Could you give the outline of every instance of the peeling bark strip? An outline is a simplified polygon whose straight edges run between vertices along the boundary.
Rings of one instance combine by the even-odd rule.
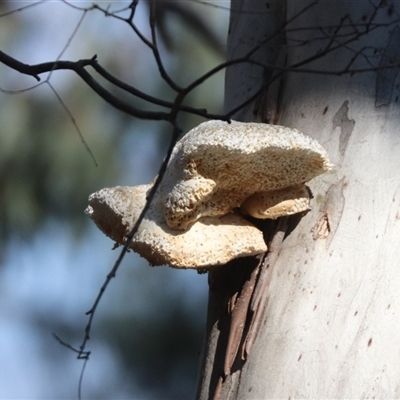
[[[383,69],[385,67],[399,63],[400,49],[400,27],[397,25],[390,34],[388,43],[385,49],[382,53],[382,56],[379,65],[380,69],[377,70],[375,96],[375,107],[379,107],[390,104],[392,97],[393,90],[395,86],[395,81],[399,71],[399,66],[395,67]]]
[[[343,211],[345,204],[344,189],[348,186],[344,178],[336,183],[331,185],[327,192],[325,197],[320,207],[321,216],[311,230],[313,240],[327,239],[326,245],[329,246],[335,235],[342,217]]]
[[[333,130],[338,126],[341,130],[339,145],[339,153],[343,156],[345,151],[351,134],[354,128],[355,124],[355,120],[349,119],[348,115],[349,107],[348,108],[349,101],[345,100],[344,102],[333,118]]]
[[[228,302],[228,312],[230,316],[228,337],[226,342],[221,342],[221,346],[226,345],[224,349],[219,348],[223,353],[223,370],[220,369],[220,363],[215,364],[213,370],[213,375],[217,377],[214,388],[210,384],[210,393],[209,398],[215,400],[227,400],[233,384],[231,378],[232,373],[240,369],[250,353],[262,320],[262,312],[266,306],[269,296],[268,288],[271,281],[272,271],[282,246],[283,241],[287,233],[289,216],[279,218],[274,227],[271,227],[268,236],[271,235],[269,243],[268,250],[243,284],[240,291],[234,291]]]
[[[311,230],[312,234],[314,240],[322,239],[326,239],[329,236],[330,232],[330,225],[328,216],[325,212],[321,217],[316,224]]]

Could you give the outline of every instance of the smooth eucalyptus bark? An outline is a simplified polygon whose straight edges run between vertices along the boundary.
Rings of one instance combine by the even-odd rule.
[[[286,239],[274,269],[262,325],[247,361],[229,378],[232,383],[223,393],[223,398],[237,399],[298,398],[400,398],[400,110],[398,105],[396,83],[397,69],[387,70],[379,69],[399,58],[400,44],[396,19],[400,8],[397,3],[382,3],[366,1],[352,2],[318,2],[301,14],[307,2],[287,1],[287,18],[300,14],[289,26],[287,67],[291,67],[346,40],[344,35],[357,29],[362,33],[357,39],[298,68],[323,72],[370,68],[370,72],[350,74],[325,74],[289,72],[285,73],[278,123],[302,130],[317,139],[326,149],[337,168],[309,183],[313,194],[312,209]],[[207,399],[206,379],[197,398]],[[328,36],[318,28],[332,26]],[[213,361],[210,356],[204,371],[209,371]],[[362,48],[368,56],[355,57]],[[228,86],[236,83],[227,81]]]
[[[254,63],[242,62],[234,64],[226,69],[225,82],[225,100],[224,109],[226,113],[234,110],[248,99],[257,94],[262,88],[266,81],[273,81],[274,69],[276,65],[283,66],[286,57],[285,32],[281,29],[285,22],[285,1],[281,0],[272,2],[237,0],[231,0],[230,22],[228,31],[227,54],[227,61],[248,59],[269,66],[265,68]],[[264,119],[272,120],[274,118],[280,80],[276,79],[269,87],[268,94],[264,91],[264,96],[259,96],[256,100],[251,102],[232,115],[233,119],[244,122],[252,122]],[[264,106],[268,103],[268,107]]]

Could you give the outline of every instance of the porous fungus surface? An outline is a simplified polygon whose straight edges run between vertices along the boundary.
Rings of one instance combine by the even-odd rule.
[[[327,153],[316,140],[295,129],[281,126],[256,123],[250,123],[215,121],[208,121],[189,131],[176,145],[161,187],[161,193],[165,216],[168,225],[175,229],[186,229],[201,216],[218,216],[226,214],[236,207],[240,206],[246,198],[256,193],[282,189],[306,182],[331,168]],[[203,188],[202,181],[209,189],[204,193],[197,192],[194,187]]]
[[[131,244],[132,249],[148,260],[151,265],[169,265],[176,268],[207,268],[223,264],[235,258],[259,254],[267,250],[262,233],[256,227],[239,215],[233,213],[220,217],[206,217],[199,220],[188,230],[183,232],[171,229],[166,223],[159,197],[156,195]],[[131,231],[145,204],[147,192],[152,185],[141,185],[134,187],[120,187],[103,189],[91,195],[89,199],[89,205],[86,212],[104,233],[120,244],[124,243],[126,235]]]
[[[258,219],[276,219],[280,217],[307,211],[310,209],[310,195],[305,185],[298,185],[287,188],[269,192],[264,192],[256,193],[245,200],[240,207],[242,214],[251,216]]]

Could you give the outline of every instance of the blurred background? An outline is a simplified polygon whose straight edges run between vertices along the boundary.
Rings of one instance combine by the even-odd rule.
[[[87,321],[86,311],[90,309],[102,283],[118,256],[119,250],[112,251],[113,242],[104,236],[84,214],[89,194],[104,187],[149,183],[157,173],[170,138],[170,126],[163,122],[140,121],[120,112],[100,98],[72,71],[53,71],[50,82],[73,117],[97,162],[97,166],[82,142],[73,121],[48,84],[37,85],[35,78],[22,75],[0,64],[0,385],[0,399],[72,399],[77,397],[82,361],[76,360],[76,354],[61,346],[52,336],[53,331],[72,346],[80,347]],[[207,275],[199,275],[194,271],[179,271],[166,267],[151,268],[143,258],[129,252],[98,307],[87,350],[92,352],[84,377],[82,391],[83,399],[188,399],[194,396],[199,357],[205,325],[207,298]],[[3,0],[0,4],[0,50],[25,63],[33,64],[60,59],[74,61],[97,54],[99,63],[120,79],[156,97],[172,101],[174,95],[160,77],[152,53],[138,38],[128,24],[97,9],[82,11],[93,3],[56,1],[24,2]],[[181,85],[185,86],[216,65],[223,62],[229,15],[229,2],[204,3],[194,2],[159,2],[160,50],[168,72]],[[216,113],[222,113],[224,75],[223,71],[203,84],[188,97],[186,104]],[[142,1],[137,8],[134,22],[148,38],[148,4]],[[181,114],[180,123],[185,131],[202,122],[201,118]],[[126,8],[130,2],[97,3],[110,12]],[[138,107],[155,108],[108,87],[114,93]],[[124,10],[116,15],[126,17],[131,10]],[[44,82],[48,75],[40,76]]]

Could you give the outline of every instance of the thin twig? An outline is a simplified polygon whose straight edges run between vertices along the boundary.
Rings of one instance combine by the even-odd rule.
[[[74,117],[69,109],[64,102],[61,97],[52,85],[48,79],[46,82],[50,88],[69,117],[80,139],[86,150],[89,154],[93,160],[94,163],[97,168],[98,164],[94,155],[83,136],[83,135]]]
[[[46,0],[39,0],[38,2],[31,4],[25,5],[15,9],[9,11],[3,12],[5,13],[0,14],[0,18],[11,15],[12,14],[23,11],[24,10],[32,7],[37,6],[46,2]]]
[[[182,88],[177,85],[170,77],[167,73],[164,66],[157,43],[156,20],[155,14],[156,12],[155,8],[156,6],[156,1],[150,0],[149,3],[150,7],[149,20],[150,30],[151,28],[152,41],[153,47],[152,45],[153,54],[159,70],[160,75],[164,80],[171,88],[177,92],[181,92]]]
[[[75,27],[75,28],[71,35],[69,36],[67,41],[65,45],[57,57],[56,60],[57,61],[59,60],[68,48],[76,35],[84,20],[87,12],[85,9],[82,13],[82,15],[77,24]]]
[[[0,61],[11,68],[16,70],[21,73],[35,77],[39,82],[40,80],[39,74],[56,70],[71,70],[77,73],[86,83],[90,87],[102,98],[116,108],[132,116],[143,119],[154,120],[161,120],[170,121],[171,119],[169,113],[148,111],[139,109],[120,99],[114,95],[102,86],[86,71],[85,67],[94,63],[96,59],[96,55],[90,59],[85,59],[74,62],[68,61],[60,61],[50,62],[33,65],[25,64],[0,51]]]
[[[97,72],[111,83],[120,88],[142,99],[154,104],[167,108],[171,108],[176,107],[176,103],[167,102],[149,95],[117,79],[97,63],[96,55],[90,59],[83,59],[75,62],[71,61],[60,61],[48,62],[32,65],[25,64],[0,51],[0,62],[21,73],[27,75],[32,76],[40,82],[40,74],[57,70],[71,70],[78,74],[100,97],[116,108],[132,116],[143,119],[152,120],[159,120],[172,121],[170,113],[150,111],[143,110],[135,107],[128,103],[121,100],[102,86],[86,71],[85,67],[90,66],[94,68]],[[224,115],[208,113],[207,109],[198,109],[191,107],[185,106],[180,103],[178,105],[179,110],[209,119],[225,119]],[[182,94],[185,98],[190,90],[183,90]],[[38,84],[28,89],[29,90],[38,86]],[[12,92],[7,90],[2,89],[3,92]],[[26,90],[18,90],[19,93]]]
[[[80,354],[80,350],[77,349],[72,346],[60,338],[57,334],[53,332],[52,334],[53,338],[57,341],[63,346],[76,353]]]
[[[85,371],[89,358],[85,358],[87,359],[84,359],[83,365],[80,373],[78,385],[78,400],[82,400],[82,395],[83,379]]]
[[[88,340],[90,340],[90,335],[93,319],[99,303],[112,278],[114,278],[119,267],[132,242],[133,238],[137,231],[147,211],[162,180],[174,147],[181,130],[175,125],[172,133],[170,143],[167,154],[161,166],[156,180],[147,197],[145,205],[139,217],[131,231],[127,236],[126,241],[113,267],[106,277],[105,281],[101,287],[97,296],[90,310],[85,313],[90,316],[84,331],[85,335],[80,348],[80,353],[77,358],[86,359],[90,353],[86,352],[85,350]]]
[[[174,106],[174,103],[160,99],[143,92],[136,88],[120,80],[114,76],[106,70],[105,70],[97,61],[90,65],[103,77],[111,83],[117,87],[137,97],[150,103],[164,107],[170,109]],[[207,109],[199,109],[183,105],[180,105],[178,110],[196,115],[202,116],[209,119],[221,119],[224,117],[221,115],[208,113]]]

